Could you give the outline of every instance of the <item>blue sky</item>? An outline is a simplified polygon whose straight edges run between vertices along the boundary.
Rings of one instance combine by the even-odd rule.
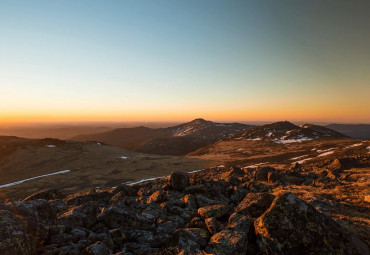
[[[0,96],[1,119],[10,121],[99,120],[187,120],[197,117],[219,120],[290,120],[360,122],[370,122],[370,104],[368,98],[370,91],[370,32],[369,3],[364,1],[338,1],[334,3],[318,1],[209,1],[0,1],[0,88],[2,92]]]

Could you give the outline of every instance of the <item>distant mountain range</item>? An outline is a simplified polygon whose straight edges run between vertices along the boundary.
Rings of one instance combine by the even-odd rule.
[[[287,121],[282,121],[257,127],[237,133],[227,139],[242,140],[240,139],[259,141],[257,140],[266,141],[272,141],[276,143],[286,143],[299,142],[311,140],[315,139],[336,138],[347,138],[347,136],[335,131],[325,127],[311,124],[306,124],[299,126]]]
[[[112,145],[113,145],[140,152],[165,155],[184,155],[192,151],[230,136],[238,132],[255,127],[251,125],[236,123],[217,123],[200,119],[196,119],[190,122],[166,128],[149,128],[145,127],[127,128],[121,128],[106,132],[89,135],[82,135],[71,138],[74,140],[83,141],[97,141]]]
[[[370,124],[332,124],[325,126],[327,127],[334,130],[346,135],[350,137],[362,139],[370,139]]]
[[[255,126],[238,123],[217,123],[200,119],[196,119],[190,122],[166,128],[150,128],[146,127],[124,128],[115,129],[107,132],[85,135],[80,135],[72,138],[73,140],[82,141],[96,141],[140,152],[153,154],[166,155],[185,155],[201,148],[222,140],[242,140],[240,139],[252,140],[271,141],[277,143],[284,143],[299,142],[316,139],[324,139],[347,138],[347,136],[326,127],[309,124],[298,126],[287,121],[273,123],[261,126]]]

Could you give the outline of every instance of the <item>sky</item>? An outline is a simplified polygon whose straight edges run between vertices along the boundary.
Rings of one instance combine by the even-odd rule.
[[[189,0],[185,1],[167,0],[120,0],[100,1],[86,0],[40,1],[0,0],[0,123],[72,121],[175,121],[190,120],[198,117],[218,121],[275,121],[282,120],[316,122],[370,123],[370,1],[324,1],[320,0],[302,1]]]

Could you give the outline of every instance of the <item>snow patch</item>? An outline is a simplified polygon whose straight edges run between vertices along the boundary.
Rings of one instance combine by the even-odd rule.
[[[308,159],[304,159],[291,163],[294,164],[296,163],[301,164],[312,159],[313,158],[306,158]]]
[[[345,149],[350,148],[361,146],[363,143],[356,143],[358,144],[354,144],[344,147]]]
[[[45,145],[45,147],[51,148],[55,148],[57,146],[55,145]]]
[[[120,156],[117,158],[122,159],[127,159],[129,157],[127,156]]]
[[[259,138],[255,138],[251,139],[253,138],[247,139],[245,140],[258,141],[262,140],[262,139],[258,137]]]
[[[269,163],[270,162],[266,162],[262,163],[258,163],[253,165],[250,165],[243,168],[255,168],[261,165]]]
[[[305,141],[309,141],[313,139],[311,138],[304,137],[296,139],[278,140],[272,140],[276,143],[280,143],[284,144],[293,143],[299,142],[300,143]]]
[[[204,170],[206,169],[197,169],[199,170],[194,170],[187,173],[194,173],[199,172]]]
[[[309,155],[301,155],[303,156],[300,156],[296,157],[290,159],[293,160],[294,160],[302,158],[307,156]]]
[[[28,181],[40,178],[49,176],[54,175],[66,173],[70,172],[70,170],[64,170],[60,171],[48,174],[38,176],[29,178],[14,182],[2,185],[0,185],[0,188],[10,187],[11,186],[23,183],[27,181]]]
[[[320,157],[330,155],[334,153],[334,151],[329,151],[322,153],[316,157]]]
[[[330,149],[321,150],[317,150],[318,153],[326,152],[332,150],[336,149],[334,148],[328,148]]]

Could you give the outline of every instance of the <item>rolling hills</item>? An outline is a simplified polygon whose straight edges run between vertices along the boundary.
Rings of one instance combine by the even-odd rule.
[[[72,140],[83,141],[97,141],[116,146],[140,152],[153,154],[166,155],[184,155],[193,151],[239,132],[253,127],[254,126],[237,123],[217,123],[200,119],[196,119],[190,122],[166,128],[149,128],[145,127],[125,128],[116,129],[111,131],[89,135],[82,135],[71,138]]]

